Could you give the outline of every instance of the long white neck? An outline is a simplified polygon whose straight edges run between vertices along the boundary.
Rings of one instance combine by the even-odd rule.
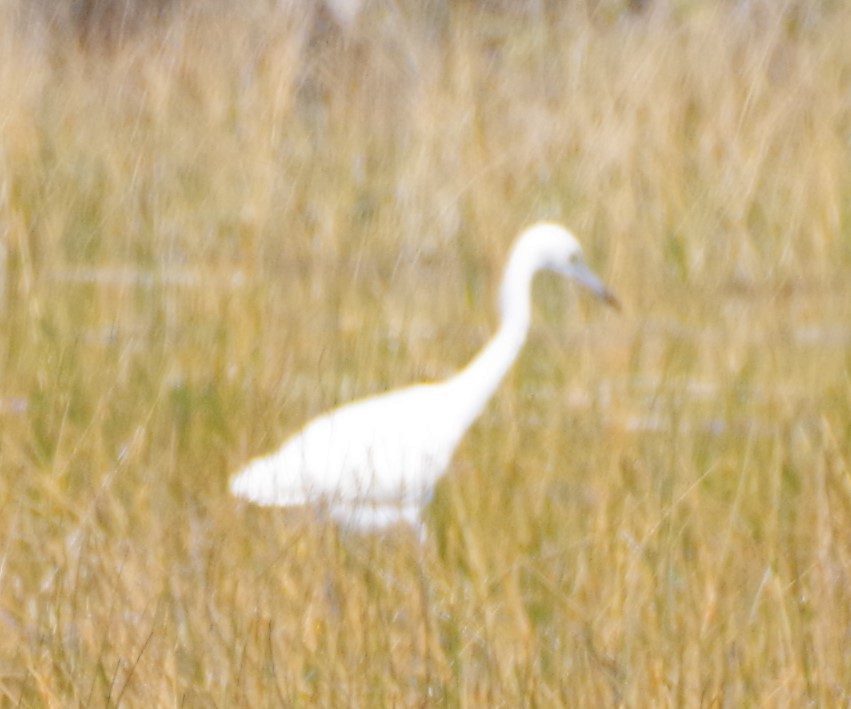
[[[510,258],[501,284],[500,297],[501,323],[496,334],[465,368],[444,383],[452,392],[452,399],[456,410],[449,414],[462,425],[462,432],[477,418],[516,359],[526,339],[531,319],[531,284],[538,265],[521,250],[516,250]]]

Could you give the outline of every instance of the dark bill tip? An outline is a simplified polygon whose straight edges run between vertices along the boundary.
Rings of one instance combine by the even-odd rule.
[[[619,301],[613,293],[606,288],[600,295],[600,297],[603,301],[605,303],[616,310],[621,312],[622,308]]]

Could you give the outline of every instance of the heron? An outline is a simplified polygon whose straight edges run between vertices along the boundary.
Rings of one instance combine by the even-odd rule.
[[[497,332],[462,370],[443,381],[417,384],[347,403],[311,420],[276,451],[252,460],[230,479],[230,494],[262,506],[321,508],[343,526],[370,530],[402,522],[417,526],[438,480],[443,476],[462,437],[483,410],[522,349],[530,326],[532,281],[537,273],[547,269],[579,283],[609,306],[619,307],[615,296],[585,262],[580,244],[571,232],[557,223],[539,222],[518,235],[507,260],[499,292],[500,322]]]

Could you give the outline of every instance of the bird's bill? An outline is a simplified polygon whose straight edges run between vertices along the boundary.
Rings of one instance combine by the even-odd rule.
[[[613,308],[620,310],[620,304],[616,297],[592,270],[581,261],[576,261],[569,266],[568,275],[592,292],[594,295]]]

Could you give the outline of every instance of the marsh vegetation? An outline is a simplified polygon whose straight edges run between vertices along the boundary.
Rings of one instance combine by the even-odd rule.
[[[840,2],[658,2],[634,13],[619,3],[373,2],[346,32],[309,4],[246,2],[227,7],[176,6],[109,38],[84,37],[9,0],[0,6],[0,697],[12,705],[363,706],[842,706],[851,702],[851,53],[851,17]],[[461,445],[428,510],[426,544],[400,526],[382,535],[347,535],[308,516],[240,505],[227,495],[227,476],[250,457],[273,448],[312,415],[350,399],[417,381],[443,378],[467,362],[496,326],[495,296],[504,257],[518,229],[542,217],[564,222],[581,238],[589,262],[617,292],[624,312],[608,312],[557,279],[539,279],[531,339],[500,391]]]

